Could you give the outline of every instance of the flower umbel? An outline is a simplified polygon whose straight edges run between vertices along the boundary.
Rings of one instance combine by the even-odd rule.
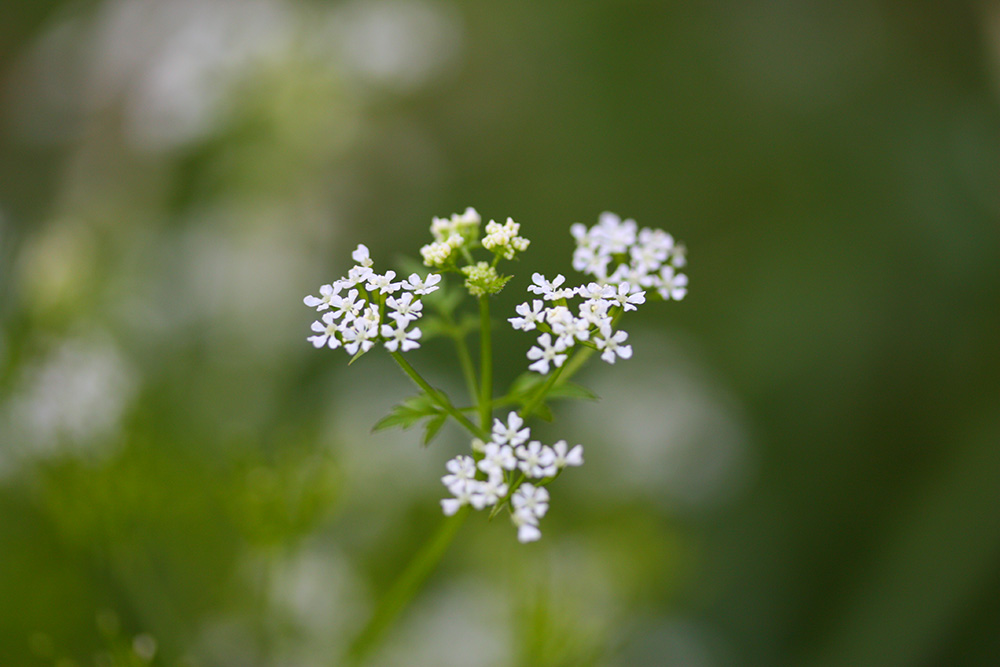
[[[661,229],[639,228],[635,221],[604,212],[592,228],[578,223],[569,228],[576,245],[571,265],[587,276],[586,283],[574,287],[562,273],[550,278],[534,272],[526,289],[533,297],[516,306],[514,316],[505,318],[516,331],[534,331],[535,343],[527,350],[528,370],[501,398],[493,399],[491,299],[514,277],[498,271],[501,262],[514,260],[531,245],[521,234],[521,225],[508,217],[503,225],[491,219],[480,233],[481,215],[470,207],[462,213],[431,220],[432,241],[419,250],[424,263],[435,271],[398,278],[395,271],[378,272],[368,247],[360,243],[350,254],[355,263],[342,278],[319,287],[317,296],[306,296],[303,303],[320,313],[307,340],[316,348],[343,349],[355,359],[381,344],[422,392],[396,407],[375,429],[424,423],[426,444],[449,418],[471,433],[471,452],[448,460],[442,482],[451,496],[440,501],[443,513],[450,517],[469,507],[494,514],[507,509],[522,544],[542,538],[540,523],[550,507],[549,485],[567,468],[583,465],[583,447],[560,440],[549,446],[532,437],[526,419],[534,415],[552,412],[546,401],[575,394],[559,391],[588,356],[596,352],[610,365],[634,355],[627,331],[616,328],[623,315],[653,300],[680,301],[687,295],[686,248]],[[403,356],[433,337],[452,337],[469,390],[470,407],[459,409],[443,391],[433,388]],[[463,295],[477,302],[480,344],[478,377],[466,341],[476,317],[460,308]],[[492,416],[497,405],[514,405],[503,420]],[[443,277],[452,273],[459,279],[450,285]],[[416,325],[427,315],[425,331]],[[478,425],[465,414],[477,415]]]

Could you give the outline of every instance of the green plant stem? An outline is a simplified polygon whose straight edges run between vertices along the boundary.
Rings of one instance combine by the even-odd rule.
[[[489,431],[492,421],[492,363],[491,329],[492,323],[490,315],[489,297],[485,295],[480,297],[480,370],[481,388],[479,400],[481,428],[485,431]]]
[[[390,352],[391,356],[408,376],[451,416],[474,435],[485,440],[489,440],[489,435],[474,424],[457,409],[451,403],[445,396],[431,386],[405,359],[399,352]]]
[[[352,643],[347,656],[350,664],[359,665],[377,646],[383,635],[414,597],[443,557],[469,512],[469,506],[464,506],[453,516],[445,519],[437,530],[418,551],[385,594],[368,622]]]
[[[469,394],[471,400],[478,405],[478,395],[477,382],[474,368],[470,353],[464,336],[454,335],[453,337],[467,387]]]
[[[569,365],[569,363],[555,369],[543,385],[527,403],[522,408],[518,414],[523,418],[527,419],[544,399],[547,394],[555,384],[563,372],[563,369]],[[574,355],[574,359],[581,354],[582,350]]]

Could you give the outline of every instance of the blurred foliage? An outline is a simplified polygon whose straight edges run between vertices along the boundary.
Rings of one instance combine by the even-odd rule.
[[[344,271],[354,244],[366,243],[385,268],[425,243],[430,218],[475,206],[488,218],[514,217],[533,243],[517,276],[497,298],[497,314],[514,309],[532,272],[568,272],[571,224],[608,209],[671,232],[690,248],[691,294],[681,305],[646,310],[630,322],[637,357],[628,366],[593,369],[579,380],[604,398],[575,411],[557,403],[547,435],[585,443],[588,466],[562,484],[542,543],[519,546],[508,527],[471,519],[440,569],[373,662],[380,665],[994,665],[1000,659],[1000,144],[1000,11],[993,3],[765,2],[691,4],[646,2],[504,3],[387,0],[348,3],[295,0],[40,0],[6,6],[0,24],[0,545],[0,665],[334,665],[394,576],[439,521],[441,464],[459,449],[452,429],[424,450],[415,432],[370,433],[372,425],[412,391],[389,363],[370,354],[352,366],[305,343],[310,317],[300,298]],[[461,379],[441,339],[428,342],[413,362],[444,388],[460,394]],[[497,337],[498,385],[518,376],[529,340],[506,331]]]

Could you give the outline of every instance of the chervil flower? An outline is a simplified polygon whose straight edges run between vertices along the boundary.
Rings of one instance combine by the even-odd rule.
[[[557,469],[562,469],[568,466],[581,466],[583,463],[583,450],[582,445],[577,445],[567,451],[567,444],[565,440],[560,440],[553,445],[554,458],[553,463]]]
[[[502,476],[492,476],[487,480],[479,483],[472,499],[474,506],[478,509],[488,506],[492,506],[505,496],[508,490],[508,485],[503,482]]]
[[[601,357],[604,360],[609,363],[614,364],[616,360],[616,356],[626,360],[632,357],[632,350],[631,345],[621,345],[628,337],[627,332],[620,330],[616,332],[612,335],[609,327],[601,331],[601,337],[595,337],[594,343],[598,349],[603,351]]]
[[[454,494],[466,489],[470,480],[474,480],[476,475],[476,465],[472,457],[460,455],[446,462],[446,469],[450,473],[442,477],[442,483]]]
[[[526,511],[538,519],[543,518],[547,511],[549,500],[549,492],[543,487],[536,487],[529,483],[523,483],[513,494],[511,501],[516,513],[522,511]]]
[[[518,446],[514,451],[519,460],[518,467],[526,476],[538,479],[554,476],[557,471],[554,464],[555,454],[549,447],[544,446],[538,441],[532,441],[526,446]]]
[[[581,286],[576,289],[577,294],[581,297],[588,300],[602,300],[612,298],[616,292],[611,285],[594,282],[592,282],[585,286]]]
[[[580,304],[579,309],[580,318],[586,321],[590,324],[599,328],[606,323],[610,323],[610,319],[608,312],[614,303],[602,298],[598,299],[590,299]]]
[[[365,304],[364,300],[358,300],[359,292],[355,289],[351,289],[346,297],[335,296],[331,297],[331,305],[335,310],[331,313],[338,319],[344,317],[354,318]]]
[[[507,425],[495,418],[492,431],[493,437],[493,442],[500,444],[508,444],[515,446],[522,444],[530,437],[530,428],[522,428],[524,421],[516,411],[511,411],[508,415]]]
[[[561,290],[557,295],[557,288],[564,283],[566,279],[562,274],[558,274],[550,283],[541,273],[533,273],[532,278],[533,284],[527,287],[528,291],[541,295],[548,300],[557,300],[563,298]]]
[[[369,249],[363,244],[359,244],[352,253],[352,257],[357,263],[363,267],[371,267],[373,263],[370,257]]]
[[[543,303],[541,300],[533,300],[530,306],[527,302],[518,305],[515,310],[522,317],[508,318],[513,328],[525,331],[529,331],[536,328],[536,324],[544,320]]]
[[[457,487],[453,490],[449,489],[455,497],[440,500],[443,512],[447,516],[451,516],[457,513],[462,506],[473,503],[473,493],[477,490],[473,484],[467,484],[463,487]]]
[[[322,316],[322,322],[318,321],[313,322],[311,326],[311,330],[319,334],[307,338],[317,349],[326,345],[331,349],[335,349],[341,345],[340,341],[336,335],[339,330],[339,326],[335,320],[334,313],[328,312]]]
[[[393,319],[400,324],[411,322],[419,319],[422,313],[422,302],[418,300],[414,301],[413,294],[408,292],[402,295],[399,299],[389,296],[386,300],[386,305],[395,312],[389,313],[389,317]]]
[[[661,285],[658,290],[659,294],[666,300],[673,300],[677,301],[682,300],[686,295],[687,291],[688,277],[684,274],[675,274],[673,266],[664,266],[660,271]]]
[[[412,291],[415,295],[424,295],[429,294],[437,290],[442,279],[441,275],[430,273],[425,280],[421,280],[418,274],[412,273],[407,280],[402,281],[402,288]]]
[[[398,348],[405,352],[420,347],[416,341],[421,338],[422,333],[420,329],[416,327],[409,331],[405,328],[408,322],[400,321],[395,329],[390,325],[383,324],[381,330],[382,336],[387,339],[383,345],[391,352],[396,352]]]
[[[318,311],[327,310],[331,305],[331,299],[338,296],[341,287],[338,283],[333,285],[323,285],[319,288],[320,298],[310,295],[305,297],[303,301],[305,305],[312,307],[316,307]]]
[[[512,521],[518,529],[518,539],[522,544],[539,540],[541,536],[541,532],[538,527],[538,518],[529,510],[518,510],[511,514]]]
[[[534,360],[534,363],[529,365],[529,369],[544,375],[549,372],[549,366],[550,362],[557,367],[561,367],[568,355],[561,353],[565,350],[565,346],[562,341],[558,341],[553,345],[549,333],[545,333],[537,339],[539,346],[534,346],[528,350],[527,356],[529,360]]]
[[[580,341],[584,341],[588,340],[591,323],[587,319],[574,317],[567,309],[563,308],[558,317],[548,320],[553,331],[558,337],[557,343],[561,343],[566,347],[571,346],[574,342],[574,338]]]
[[[632,310],[636,310],[636,304],[641,304],[645,303],[645,293],[641,291],[635,291],[633,294],[633,286],[627,282],[623,282],[618,285],[617,293],[611,298],[615,301],[627,311]]]
[[[372,339],[378,335],[378,325],[364,318],[360,317],[355,319],[348,325],[341,327],[341,333],[344,339],[344,348],[349,354],[353,355],[357,354],[359,350],[365,352],[369,351],[374,344]]]
[[[508,445],[491,442],[485,445],[482,459],[477,463],[477,467],[486,474],[491,477],[497,474],[502,475],[504,470],[512,470],[518,465],[512,447]]]
[[[349,270],[347,278],[337,281],[344,287],[352,287],[356,285],[364,283],[371,278],[374,274],[373,270],[369,267],[361,265],[356,265]]]
[[[401,283],[398,282],[394,283],[390,281],[396,276],[395,272],[390,270],[383,275],[373,273],[369,278],[366,289],[370,291],[377,290],[384,294],[390,294],[398,291],[401,287]]]

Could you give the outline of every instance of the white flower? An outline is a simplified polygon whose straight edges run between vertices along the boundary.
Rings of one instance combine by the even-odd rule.
[[[552,331],[558,335],[558,339],[557,343],[560,342],[566,347],[570,346],[574,343],[574,339],[581,341],[585,341],[589,339],[589,331],[591,324],[589,320],[582,318],[576,318],[570,313],[568,309],[563,308],[558,317],[551,318],[549,321]]]
[[[593,300],[602,300],[612,298],[615,293],[614,287],[610,285],[594,282],[592,282],[585,286],[581,286],[576,289],[577,294],[584,299]]]
[[[583,450],[582,445],[576,445],[567,452],[567,444],[565,440],[560,440],[553,445],[554,459],[553,463],[559,470],[568,466],[581,466],[583,463]]]
[[[354,318],[365,304],[363,299],[358,301],[359,293],[357,289],[351,289],[346,297],[335,296],[331,297],[331,305],[334,309],[333,314],[336,318],[347,317]]]
[[[353,320],[349,325],[345,325],[341,327],[341,333],[344,339],[344,348],[349,354],[353,355],[357,354],[359,350],[365,352],[369,351],[374,344],[372,340],[378,335],[378,325],[367,319],[359,317]]]
[[[580,318],[587,321],[590,324],[599,328],[610,322],[610,318],[608,313],[614,302],[601,298],[597,299],[590,299],[580,304],[579,309]]]
[[[398,291],[401,287],[401,283],[398,282],[394,283],[390,281],[396,276],[395,272],[390,270],[383,275],[373,273],[369,278],[365,288],[370,291],[378,290],[384,294],[390,294]]]
[[[616,356],[626,360],[632,357],[632,349],[631,345],[621,345],[628,337],[627,332],[620,330],[611,335],[610,327],[601,331],[601,337],[595,337],[593,342],[599,350],[603,350],[601,358],[609,363],[614,364],[616,360]]]
[[[536,487],[529,483],[523,483],[513,494],[511,501],[516,513],[522,511],[526,511],[538,519],[543,518],[547,511],[549,500],[549,492],[543,487]]]
[[[687,291],[688,277],[684,274],[675,274],[673,266],[664,266],[660,272],[661,284],[658,290],[659,294],[666,300],[673,300],[678,301],[683,299],[686,295]]]
[[[352,253],[352,259],[363,267],[371,267],[373,263],[370,257],[369,249],[363,244],[359,244]]]
[[[408,322],[400,321],[395,329],[390,325],[383,323],[381,331],[382,336],[387,339],[384,344],[385,348],[392,352],[396,352],[398,348],[405,352],[420,347],[416,341],[420,339],[422,334],[421,330],[415,326],[409,333],[405,327]]]
[[[541,532],[538,527],[538,518],[529,510],[518,510],[511,514],[512,521],[518,529],[518,539],[522,544],[539,540],[541,536]]]
[[[351,287],[365,282],[371,278],[374,274],[373,270],[369,267],[360,265],[356,265],[349,270],[347,278],[342,279],[338,282],[344,287]]]
[[[550,283],[541,273],[533,273],[532,278],[533,284],[527,287],[528,291],[541,295],[548,300],[557,300],[565,297],[566,290],[561,290],[557,291],[558,287],[564,283],[566,279],[562,274],[558,274]]]
[[[412,291],[415,295],[424,295],[429,294],[437,290],[442,279],[442,275],[430,273],[425,280],[421,280],[418,274],[412,273],[407,280],[402,281],[402,288]]]
[[[303,301],[306,306],[312,307],[316,307],[318,311],[327,310],[331,305],[331,300],[338,295],[341,288],[340,284],[336,283],[332,285],[322,285],[319,290],[321,296],[318,298],[311,295],[305,297]]]
[[[497,474],[502,475],[504,470],[512,470],[516,467],[517,463],[512,447],[508,445],[491,442],[485,445],[483,458],[477,463],[477,467],[489,476],[493,476]]]
[[[493,441],[498,444],[509,444],[515,446],[522,444],[530,437],[530,428],[522,428],[524,421],[516,411],[511,411],[508,415],[507,425],[495,418],[492,431],[493,435]]]
[[[448,489],[454,494],[454,498],[443,499],[440,501],[443,512],[446,516],[453,516],[463,506],[472,503],[475,489],[473,484],[468,484],[461,488],[457,488],[454,490]]]
[[[487,481],[477,484],[477,488],[473,495],[472,502],[476,509],[482,509],[483,507],[495,505],[499,500],[505,496],[508,490],[508,485],[504,483],[502,477],[491,476]]]
[[[466,489],[470,480],[474,480],[476,475],[476,465],[472,457],[460,455],[446,462],[446,468],[449,473],[441,478],[441,480],[451,493],[456,494]]]
[[[525,331],[529,331],[536,328],[536,324],[542,321],[544,317],[543,308],[543,302],[540,300],[533,300],[530,306],[527,302],[518,305],[515,310],[522,317],[507,318],[513,328]]]
[[[520,446],[515,449],[515,453],[519,460],[518,467],[526,476],[537,479],[554,476],[557,471],[554,464],[555,455],[552,449],[543,445],[538,441],[532,441],[526,446]]]
[[[386,305],[395,311],[389,314],[390,318],[394,319],[397,323],[402,324],[414,321],[420,318],[422,313],[422,302],[419,300],[414,301],[413,293],[405,292],[398,300],[394,297],[390,296],[386,299]]]
[[[675,268],[683,268],[686,264],[686,255],[687,251],[686,246],[679,244],[673,248],[671,255],[670,262]]]
[[[527,356],[529,360],[534,360],[534,363],[529,365],[529,369],[534,370],[541,374],[547,374],[549,371],[549,364],[552,363],[557,367],[561,367],[568,355],[561,353],[565,350],[565,346],[561,341],[557,341],[553,346],[549,333],[545,333],[537,339],[539,346],[535,346],[529,349]]]
[[[623,307],[625,311],[636,310],[636,304],[641,304],[645,303],[645,293],[642,291],[635,291],[632,285],[627,282],[623,282],[618,285],[617,293],[611,298]]]
[[[326,345],[331,349],[335,349],[341,345],[340,341],[335,334],[339,331],[339,326],[335,320],[334,313],[328,312],[322,316],[322,322],[318,321],[313,322],[311,326],[312,331],[317,332],[319,335],[312,336],[307,339],[318,349]]]

